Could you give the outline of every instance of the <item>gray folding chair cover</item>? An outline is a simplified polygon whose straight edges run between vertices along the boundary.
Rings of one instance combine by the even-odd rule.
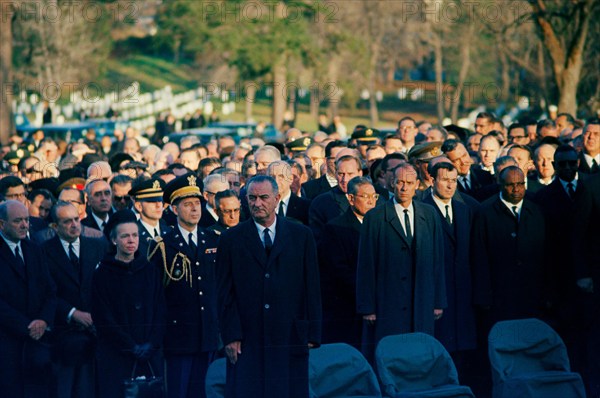
[[[570,366],[565,345],[557,333],[545,323],[537,319],[525,319],[521,320],[502,321],[495,324],[488,337],[489,346],[488,351],[492,369],[493,387],[493,398],[529,397],[554,398],[586,397],[583,383],[579,374],[570,372]]]
[[[318,348],[309,351],[309,377],[311,397],[326,398],[360,397],[369,398],[381,397],[381,393],[376,376],[370,365],[358,350],[347,344],[340,343],[325,344]]]
[[[376,358],[377,372],[386,395],[392,397],[459,397],[470,398],[475,397],[469,387],[459,385],[457,372],[454,364],[450,356],[441,343],[431,336],[423,333],[412,333],[384,337],[379,343],[376,350]]]
[[[226,374],[226,358],[220,358],[211,363],[207,371],[205,382],[205,390],[207,398],[224,398],[225,394]]]

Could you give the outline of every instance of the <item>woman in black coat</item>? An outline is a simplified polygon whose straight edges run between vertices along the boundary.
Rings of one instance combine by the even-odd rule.
[[[162,344],[165,327],[165,303],[163,287],[160,274],[147,260],[145,256],[136,254],[139,242],[138,226],[135,222],[135,216],[128,209],[112,216],[107,226],[111,241],[116,247],[116,253],[109,254],[100,263],[94,274],[92,297],[92,315],[98,331],[97,366],[98,396],[102,398],[117,398],[123,396],[123,381],[131,377],[133,366],[137,362],[136,376],[142,375],[151,376],[150,364],[155,376],[163,376],[163,365]]]

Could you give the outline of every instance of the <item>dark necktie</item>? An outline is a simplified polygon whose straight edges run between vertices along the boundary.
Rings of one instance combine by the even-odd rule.
[[[25,266],[24,260],[20,252],[19,246],[17,246],[15,247],[15,251],[14,253],[17,260],[17,264],[22,267],[26,267]]]
[[[467,191],[471,190],[470,189],[470,186],[468,178],[465,175],[463,178],[462,176],[463,188]]]
[[[268,228],[264,230],[264,244],[267,254],[269,254],[273,244],[273,242],[270,236],[270,232]]]
[[[159,234],[156,228],[154,228],[154,237],[158,237],[159,235]]]
[[[573,186],[572,182],[569,182],[567,185],[567,187],[568,193],[571,199],[574,199],[575,193],[574,184]]]
[[[409,242],[411,242],[413,237],[412,236],[411,225],[408,211],[406,208],[404,211],[405,231],[406,236]]]
[[[102,232],[104,232],[104,230],[106,226],[106,221],[103,221],[101,225]]]
[[[78,267],[79,265],[79,259],[76,254],[73,247],[72,243],[69,243],[68,249],[70,261],[74,267]]]
[[[519,219],[518,207],[516,206],[512,206],[512,208],[514,215],[515,216],[518,221]]]
[[[197,250],[197,245],[194,243],[193,238],[193,234],[191,233],[189,233],[188,238],[188,242],[189,246],[194,254],[196,254]]]
[[[594,173],[598,172],[599,168],[599,166],[595,159],[592,159],[592,165],[590,169],[591,172]]]
[[[449,205],[445,205],[445,212],[446,210],[445,216],[446,220],[449,225],[452,225],[452,221],[450,216],[449,213]]]
[[[278,213],[278,215],[283,217],[285,216],[284,207],[284,202],[282,201],[280,201]]]

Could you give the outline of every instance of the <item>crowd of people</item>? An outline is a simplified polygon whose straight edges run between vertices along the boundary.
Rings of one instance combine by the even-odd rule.
[[[569,114],[556,114],[556,120],[522,120],[507,127],[491,113],[479,113],[473,131],[453,125],[443,127],[402,117],[395,133],[382,137],[378,129],[357,125],[344,141],[335,129],[311,134],[292,127],[285,132],[285,142],[265,142],[259,136],[238,140],[224,135],[203,143],[194,135],[161,144],[130,129],[98,140],[92,130],[76,143],[57,142],[38,131],[28,141],[16,135],[5,149],[0,192],[0,397],[122,397],[124,380],[139,375],[161,379],[168,398],[205,397],[205,375],[210,364],[219,357],[227,358],[226,397],[309,397],[308,351],[326,343],[344,342],[355,347],[372,363],[377,343],[386,336],[420,331],[436,337],[453,357],[462,384],[470,386],[477,396],[490,396],[492,382],[487,354],[487,334],[497,321],[536,317],[550,324],[564,339],[574,371],[582,373],[590,397],[600,396],[600,249],[600,119],[580,123]]]

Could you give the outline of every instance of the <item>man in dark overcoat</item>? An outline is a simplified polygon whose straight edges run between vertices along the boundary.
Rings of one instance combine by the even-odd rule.
[[[360,238],[357,277],[357,311],[363,318],[375,325],[375,345],[384,337],[401,333],[422,332],[434,335],[434,320],[440,318],[447,305],[444,270],[443,233],[440,221],[432,207],[412,200],[419,184],[416,169],[411,164],[402,164],[395,170],[395,199],[371,210],[365,217]]]
[[[322,241],[319,247],[319,255],[322,299],[323,303],[323,343],[332,343],[341,342],[353,345],[356,349],[360,349],[362,324],[362,317],[356,313],[356,274],[358,254],[358,245],[362,223],[367,212],[374,208],[379,196],[370,180],[365,177],[354,177],[348,184],[348,198],[350,207],[345,213],[326,224]]]
[[[104,238],[88,238],[81,236],[81,226],[77,208],[69,202],[60,201],[51,209],[52,226],[58,234],[45,242],[42,247],[53,279],[57,289],[57,307],[55,321],[54,345],[53,349],[57,370],[57,397],[61,398],[94,397],[94,387],[95,327],[91,314],[92,278],[94,270],[108,251],[107,243]]]
[[[573,240],[573,257],[575,265],[576,283],[583,295],[584,309],[584,333],[583,338],[585,346],[586,361],[583,376],[588,388],[589,396],[600,396],[600,364],[598,360],[600,353],[600,318],[600,251],[597,246],[600,241],[600,173],[595,173],[584,180],[586,190],[584,194],[576,198],[574,219]],[[595,122],[596,128],[600,127],[599,123]],[[599,134],[600,130],[596,130]]]
[[[0,204],[0,357],[0,396],[10,398],[36,398],[48,396],[51,371],[50,352],[46,334],[53,326],[56,307],[55,289],[39,246],[27,239],[29,213],[25,206],[18,201],[10,200]]]
[[[308,226],[308,218],[310,201],[299,197],[291,191],[291,184],[293,180],[292,172],[292,168],[286,161],[274,161],[268,167],[267,174],[276,179],[278,185],[281,198],[277,206],[277,214],[280,216],[288,217]]]
[[[474,218],[473,237],[472,241],[474,292],[474,303],[489,312],[487,326],[491,327],[496,321],[540,316],[543,307],[545,224],[543,214],[537,205],[525,197],[525,176],[517,166],[510,166],[502,170],[499,176],[501,191],[499,195],[484,202]]]
[[[175,398],[196,398],[205,396],[205,374],[218,346],[215,269],[216,243],[214,234],[206,232],[198,226],[201,215],[200,191],[197,182],[197,177],[191,172],[171,181],[164,189],[164,202],[169,204],[177,218],[177,224],[163,239],[155,239],[150,247],[150,261],[163,270],[167,308],[167,321],[164,348],[165,352],[168,396]]]
[[[217,266],[219,301],[219,322],[221,335],[228,358],[227,371],[226,397],[275,397],[279,398],[296,397],[308,398],[308,349],[320,345],[321,327],[321,302],[316,247],[310,230],[304,226],[276,215],[276,207],[279,197],[277,184],[271,176],[256,176],[248,184],[247,196],[251,215],[250,219],[228,230],[221,235],[218,252]]]
[[[435,208],[442,227],[444,239],[444,263],[448,306],[444,311],[443,317],[436,322],[435,329],[435,336],[445,347],[449,353],[474,349],[476,345],[474,308],[472,302],[472,283],[470,261],[470,235],[472,219],[472,213],[468,206],[454,198],[457,187],[457,171],[453,164],[448,162],[442,162],[433,167],[431,176],[434,180],[431,193],[423,198],[423,203],[428,204]]]

